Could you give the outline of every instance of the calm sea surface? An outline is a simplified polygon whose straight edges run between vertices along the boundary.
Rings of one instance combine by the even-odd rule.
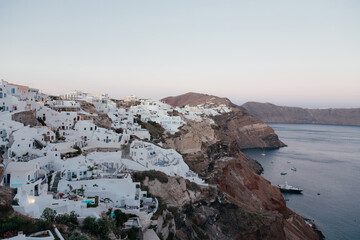
[[[261,150],[251,150],[244,152],[249,156],[259,161],[264,169],[263,177],[271,181],[273,185],[282,184],[286,181],[290,185],[305,189],[302,195],[290,194],[283,194],[288,207],[303,216],[314,220],[319,229],[323,232],[326,238],[331,240],[346,239],[360,239],[360,127],[304,124],[269,124],[288,147],[275,150],[266,150],[264,157]],[[288,172],[285,176],[280,175],[281,172]],[[292,170],[295,166],[296,172]]]

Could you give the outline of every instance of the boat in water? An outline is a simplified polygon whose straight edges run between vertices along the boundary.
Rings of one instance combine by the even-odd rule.
[[[262,156],[266,156],[265,152],[264,148],[261,154]]]
[[[298,170],[294,167],[290,169],[293,171],[297,171]]]
[[[278,185],[279,188],[281,192],[288,193],[302,193],[303,189],[302,189],[288,185],[288,184],[286,181],[284,185]]]
[[[279,174],[283,175],[287,175],[287,172],[282,172]]]

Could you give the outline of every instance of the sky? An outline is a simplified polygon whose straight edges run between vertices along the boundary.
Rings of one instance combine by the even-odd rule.
[[[360,1],[356,0],[301,0],[273,0],[219,1],[211,0],[153,1],[67,0],[58,1],[38,0],[0,0],[0,78],[13,83],[29,85],[51,94],[61,94],[75,89],[93,93],[107,93],[111,96],[117,98],[132,94],[142,97],[158,99],[190,92],[206,93],[228,98],[238,105],[250,101],[269,102],[280,105],[320,108],[333,107],[360,107]]]

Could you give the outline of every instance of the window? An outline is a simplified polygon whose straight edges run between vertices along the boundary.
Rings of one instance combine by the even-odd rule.
[[[0,98],[3,98],[3,94],[4,93],[0,92]]]
[[[83,129],[86,130],[86,128]]]
[[[11,91],[12,94],[15,94],[15,88],[12,88]]]

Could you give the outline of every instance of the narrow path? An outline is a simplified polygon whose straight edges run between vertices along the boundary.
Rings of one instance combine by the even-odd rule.
[[[51,189],[52,192],[57,193],[58,184],[61,178],[60,175],[60,173],[62,172],[58,171],[55,177],[54,182]]]

